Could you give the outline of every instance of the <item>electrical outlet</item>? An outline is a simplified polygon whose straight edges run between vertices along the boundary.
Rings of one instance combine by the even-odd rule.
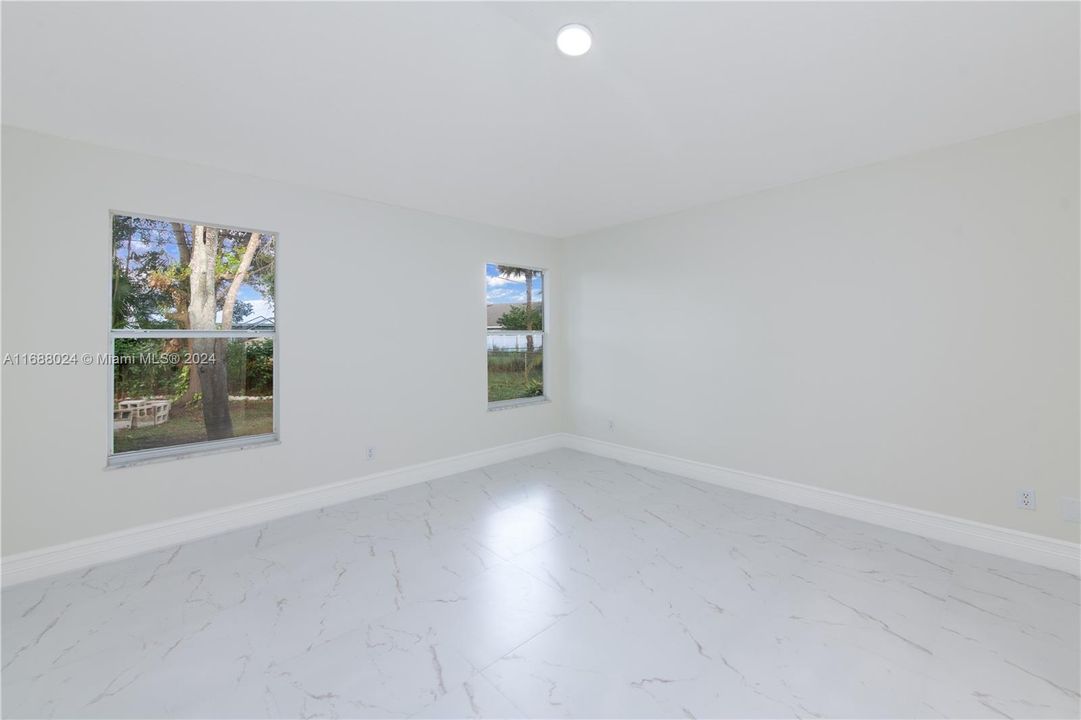
[[[375,447],[368,447],[366,452],[367,460],[370,461],[374,459],[375,455]]]
[[[1036,510],[1036,504],[1035,489],[1017,489],[1016,502],[1018,508],[1028,510]]]

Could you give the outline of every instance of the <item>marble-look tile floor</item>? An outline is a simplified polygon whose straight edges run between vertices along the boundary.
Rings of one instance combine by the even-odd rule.
[[[561,449],[95,568],[7,589],[2,596],[2,711],[7,717],[1079,717],[1079,577],[571,451]]]

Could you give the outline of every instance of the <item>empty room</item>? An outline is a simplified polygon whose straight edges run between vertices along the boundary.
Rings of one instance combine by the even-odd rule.
[[[0,2],[2,419],[0,501],[0,715],[12,718],[1081,718],[1081,2],[4,2]]]

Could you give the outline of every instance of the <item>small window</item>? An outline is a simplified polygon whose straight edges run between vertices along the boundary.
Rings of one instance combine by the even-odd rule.
[[[109,463],[115,465],[161,457],[248,445],[278,439],[275,406],[277,336],[275,320],[276,234],[214,225],[112,213],[112,294]]]
[[[490,409],[545,400],[544,346],[545,332],[544,272],[538,269],[514,265],[488,264],[486,268],[488,395]]]

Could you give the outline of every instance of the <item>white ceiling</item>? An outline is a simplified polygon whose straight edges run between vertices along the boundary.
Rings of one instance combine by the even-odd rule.
[[[112,146],[187,160],[550,236],[566,236],[1079,112],[1079,5],[1075,3],[437,3],[433,4],[261,3],[2,3],[3,123]],[[582,58],[565,58],[555,51],[554,32],[567,22],[583,22],[594,30],[594,50]]]

